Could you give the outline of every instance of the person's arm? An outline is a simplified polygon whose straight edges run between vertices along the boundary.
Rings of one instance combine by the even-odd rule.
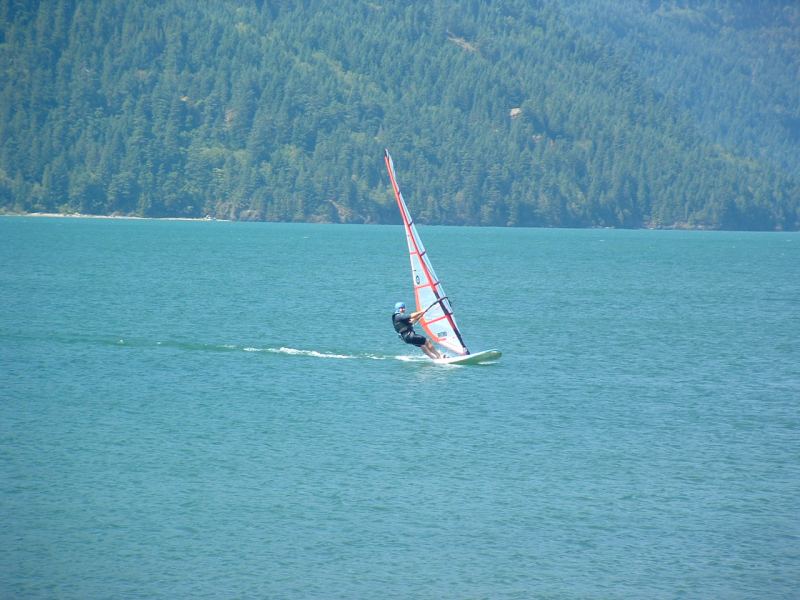
[[[416,323],[421,319],[425,312],[424,310],[419,310],[421,311],[417,311],[410,314],[410,320],[412,324]]]
[[[411,323],[413,324],[420,320],[425,313],[432,308],[447,298],[447,296],[442,296],[444,297],[437,298],[437,300],[429,306],[426,309],[414,312],[410,314]]]

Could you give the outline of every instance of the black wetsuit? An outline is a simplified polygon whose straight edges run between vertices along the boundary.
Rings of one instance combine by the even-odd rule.
[[[393,325],[401,339],[405,342],[419,347],[425,345],[427,339],[423,336],[416,334],[411,323],[411,315],[406,313],[395,312],[392,317]]]

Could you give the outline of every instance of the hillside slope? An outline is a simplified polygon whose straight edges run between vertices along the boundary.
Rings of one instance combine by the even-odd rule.
[[[409,205],[420,222],[512,226],[702,227],[736,229],[799,229],[800,221],[797,78],[800,67],[796,44],[797,10],[787,1],[764,14],[707,0],[688,12],[669,3],[591,0],[561,6],[551,2],[470,0],[456,12],[448,2],[319,1],[314,3],[269,1],[197,3],[186,0],[132,3],[115,0],[62,0],[18,2],[0,0],[0,208],[11,211],[52,211],[153,216],[213,216],[238,219],[343,222],[398,222],[381,159],[383,146],[392,151]],[[779,62],[756,61],[758,50],[767,38]]]

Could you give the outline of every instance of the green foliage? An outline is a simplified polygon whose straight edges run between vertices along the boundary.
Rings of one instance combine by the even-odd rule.
[[[702,227],[736,229],[800,229],[800,91],[795,81],[800,65],[797,38],[800,10],[789,0],[752,6],[711,0],[684,2],[586,0],[561,6],[551,2],[470,0],[454,11],[452,2],[395,2],[355,0],[221,2],[89,0],[0,0],[0,210],[205,217],[282,221],[399,222],[381,159],[383,146],[392,150],[407,201],[420,222],[512,226]]]

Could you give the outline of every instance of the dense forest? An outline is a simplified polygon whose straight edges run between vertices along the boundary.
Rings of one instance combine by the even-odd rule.
[[[798,230],[800,223],[800,6],[795,0],[740,2],[721,0],[503,0],[387,2],[383,0],[266,0],[203,2],[187,0],[0,0],[0,211],[196,217],[282,221],[399,223],[381,156],[384,146],[391,150],[410,209],[422,223],[516,226],[702,227],[727,229]]]

